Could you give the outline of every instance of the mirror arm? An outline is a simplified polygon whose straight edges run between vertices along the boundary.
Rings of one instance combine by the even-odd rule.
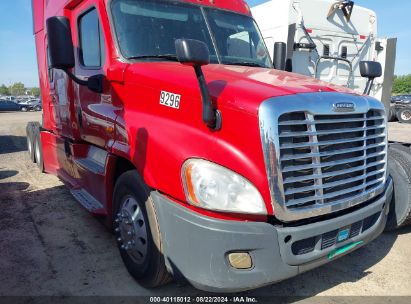
[[[103,93],[103,75],[99,74],[97,75],[91,76],[86,80],[82,80],[75,76],[72,72],[67,69],[64,69],[64,70],[70,78],[71,79],[76,83],[83,86],[87,86],[91,91],[98,93]]]
[[[219,130],[221,127],[221,115],[219,111],[215,109],[210,96],[202,69],[200,65],[195,65],[194,67],[196,75],[199,85],[201,94],[202,104],[202,117],[203,121],[210,129]]]
[[[88,81],[84,80],[82,80],[77,77],[70,71],[68,69],[64,69],[64,72],[76,83],[80,85],[86,86],[88,85]]]
[[[194,69],[200,90],[202,106],[202,121],[212,130],[220,130],[222,123],[221,112],[217,110],[216,106],[211,98],[210,94],[202,68],[201,67],[210,63],[209,52],[207,45],[202,41],[190,39],[177,39],[175,42],[176,53],[178,61],[183,64],[190,66]]]
[[[369,78],[366,84],[365,90],[364,91],[364,95],[369,95],[371,91],[374,81],[374,78]]]

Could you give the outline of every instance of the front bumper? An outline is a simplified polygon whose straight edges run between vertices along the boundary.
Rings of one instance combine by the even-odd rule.
[[[358,244],[340,255],[344,255],[364,245],[380,235],[384,228],[389,210],[389,204],[393,191],[392,180],[387,181],[385,192],[371,203],[360,209],[336,218],[296,227],[277,227],[268,223],[254,222],[241,222],[218,220],[195,213],[170,201],[159,193],[153,195],[163,243],[163,250],[168,270],[175,276],[183,276],[193,285],[199,289],[216,292],[233,292],[253,289],[274,283],[297,275],[333,260],[329,255],[337,249],[352,244]],[[248,270],[239,270],[231,267],[228,261],[227,253],[248,251],[253,261],[253,267]],[[332,233],[346,227],[357,227],[361,223],[358,234],[352,234],[346,241],[332,244]],[[328,247],[324,248],[324,239]]]

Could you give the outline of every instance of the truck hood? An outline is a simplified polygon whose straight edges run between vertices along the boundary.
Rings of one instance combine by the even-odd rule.
[[[240,111],[245,111],[256,116],[260,105],[264,100],[274,97],[304,93],[333,92],[352,94],[357,94],[355,91],[328,83],[312,78],[296,74],[271,69],[215,64],[211,64],[203,67],[203,69],[210,93],[212,98],[218,107],[229,108],[233,108]],[[189,95],[193,98],[199,97],[199,87],[193,68],[176,62],[161,62],[155,63],[151,62],[149,63],[138,63],[129,66],[125,74],[125,81],[135,82],[141,85],[148,87],[171,92],[185,96]]]

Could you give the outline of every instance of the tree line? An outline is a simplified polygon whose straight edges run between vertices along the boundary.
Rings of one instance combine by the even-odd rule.
[[[395,76],[395,78],[393,88],[393,94],[396,95],[407,94],[411,94],[411,73],[410,75],[400,76]]]
[[[26,93],[28,93],[35,96],[35,97],[39,97],[40,95],[40,90],[38,87],[30,88],[26,88],[24,84],[20,82],[17,82],[9,86],[7,86],[3,84],[0,86],[0,95],[4,95],[8,96],[12,95],[13,96],[19,96],[26,95]]]

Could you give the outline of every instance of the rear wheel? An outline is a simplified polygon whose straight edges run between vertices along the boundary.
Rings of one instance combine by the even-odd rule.
[[[388,121],[391,122],[395,121],[396,117],[395,111],[395,107],[393,106],[391,106],[388,113]]]
[[[402,108],[397,111],[397,117],[399,121],[403,123],[407,123],[410,124],[411,122],[411,108]]]
[[[394,195],[390,207],[390,213],[389,213],[386,227],[386,231],[391,231],[407,225],[411,224],[411,149],[398,145],[392,145],[389,150],[388,171],[392,178],[394,186]]]
[[[125,173],[119,177],[115,187],[113,198],[113,226],[115,230],[115,234],[122,259],[130,274],[142,285],[146,287],[156,287],[169,282],[171,278],[166,268],[164,258],[162,251],[162,242],[157,218],[153,201],[150,195],[150,190],[145,184],[137,172],[133,170]]]
[[[35,159],[38,167],[43,174],[44,172],[44,162],[42,149],[40,133],[41,132],[37,132],[35,135],[34,148]]]
[[[26,131],[27,145],[28,152],[30,160],[34,163],[36,160],[35,161],[34,144],[34,126],[32,122],[29,122],[26,127]]]

